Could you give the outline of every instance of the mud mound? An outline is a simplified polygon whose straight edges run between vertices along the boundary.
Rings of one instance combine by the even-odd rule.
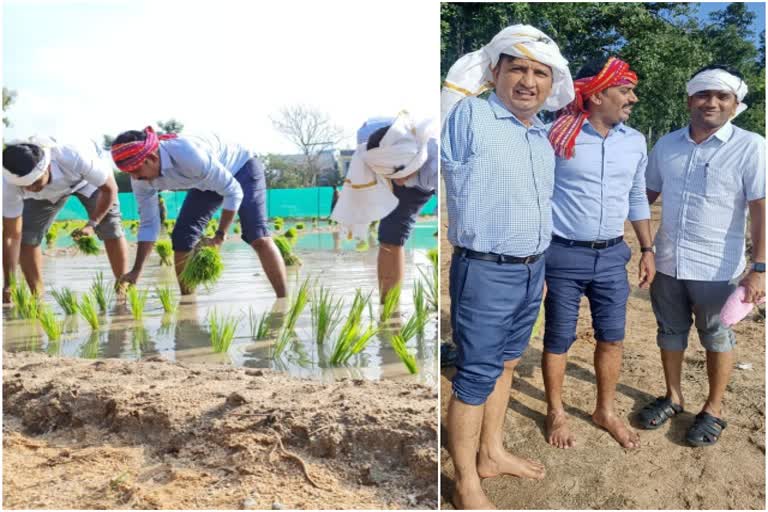
[[[276,503],[288,508],[432,508],[436,506],[437,446],[436,393],[427,387],[399,382],[342,381],[331,385],[296,379],[268,371],[175,364],[158,359],[136,362],[113,360],[92,361],[50,358],[44,354],[4,354],[4,508],[270,508]]]

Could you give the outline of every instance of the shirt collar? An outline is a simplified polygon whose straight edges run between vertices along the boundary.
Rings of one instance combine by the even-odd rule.
[[[166,149],[164,148],[162,143],[158,144],[158,148],[160,159],[160,176],[163,176],[165,170],[169,169],[173,167],[171,158]]]
[[[722,142],[726,142],[730,139],[732,135],[734,130],[733,126],[729,120],[717,131],[709,137],[700,143],[701,144],[707,143],[714,138],[718,139]],[[688,141],[694,144],[696,143],[693,140],[690,135],[690,123],[683,131],[683,137]]]
[[[628,128],[622,121],[609,130],[608,135],[618,132],[627,133]],[[589,126],[590,130],[599,135],[597,131],[591,124],[588,118],[586,118],[582,126],[582,129],[587,126]]]
[[[488,100],[497,119],[508,118],[513,119],[515,123],[526,129],[533,129],[547,132],[544,123],[539,119],[537,115],[532,118],[532,126],[527,126],[514,115],[501,101],[495,93],[491,93]]]

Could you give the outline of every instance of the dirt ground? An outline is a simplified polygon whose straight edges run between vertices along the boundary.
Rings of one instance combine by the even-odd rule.
[[[436,392],[429,387],[396,381],[344,381],[328,384],[292,378],[271,371],[167,362],[159,358],[133,362],[112,359],[96,361],[68,358],[52,358],[44,354],[3,352],[3,509],[12,509],[417,509],[437,508]]]
[[[655,431],[640,430],[641,447],[635,451],[624,450],[604,431],[593,425],[590,417],[595,401],[595,380],[593,362],[594,341],[587,302],[583,299],[578,327],[578,338],[570,352],[563,397],[578,446],[567,451],[547,445],[544,435],[546,408],[541,367],[542,337],[535,337],[517,368],[505,425],[505,444],[512,453],[539,460],[546,465],[547,475],[543,481],[528,481],[507,477],[484,480],[483,487],[490,499],[501,509],[765,509],[765,318],[758,313],[735,326],[737,338],[735,361],[752,365],[748,370],[734,369],[723,406],[728,425],[719,444],[706,448],[691,448],[684,443],[685,432],[706,398],[707,382],[704,352],[695,334],[691,335],[685,358],[683,389],[687,401],[686,412]],[[637,289],[638,246],[630,224],[626,224],[627,241],[633,249],[633,258],[628,267],[633,290],[629,300],[623,370],[617,392],[617,410],[631,417],[648,402],[665,392],[663,374],[656,344],[656,326],[647,291]],[[451,246],[444,242],[441,247],[441,338],[451,340],[449,315],[448,274]],[[445,446],[447,432],[442,428],[441,508],[452,508],[449,500],[453,487],[453,466]],[[450,394],[453,369],[444,369],[441,381],[441,415],[444,419]],[[653,231],[658,226],[660,210],[656,205],[653,209]],[[444,241],[448,218],[442,210],[441,233]]]

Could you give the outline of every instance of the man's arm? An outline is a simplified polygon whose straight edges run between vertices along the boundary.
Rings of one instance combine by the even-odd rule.
[[[757,263],[765,263],[765,198],[748,201],[751,226],[752,252],[752,262]],[[745,287],[746,292],[744,302],[756,303],[765,296],[765,273],[756,272],[751,269],[746,276],[741,280],[740,285]]]
[[[139,211],[140,223],[137,237],[138,243],[134,266],[130,272],[121,277],[120,281],[135,284],[140,276],[147,258],[151,253],[160,230],[159,204],[157,199],[158,193],[151,186],[139,180],[132,180],[132,187]]]
[[[22,227],[22,216],[12,218],[3,217],[3,303],[10,303],[10,288],[15,275],[15,270],[18,264],[19,258]]]

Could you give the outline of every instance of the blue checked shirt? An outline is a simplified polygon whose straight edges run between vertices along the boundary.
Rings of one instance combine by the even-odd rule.
[[[139,210],[140,222],[137,241],[155,241],[160,231],[160,217],[157,196],[158,192],[164,190],[182,190],[195,189],[205,191],[214,191],[223,197],[222,209],[237,211],[244,196],[241,187],[234,176],[253,155],[251,151],[235,144],[225,144],[215,135],[204,137],[183,136],[173,139],[160,141],[159,148],[161,175],[152,181],[132,180],[132,187]]]
[[[553,233],[567,239],[585,241],[607,240],[624,235],[624,223],[627,218],[631,221],[650,219],[650,212],[646,192],[645,175],[647,160],[646,140],[641,133],[620,123],[609,131],[605,139],[595,130],[587,119],[576,139],[575,154],[569,161],[558,157],[556,161],[554,193],[552,201]]]
[[[728,281],[740,275],[745,267],[745,235],[748,201],[765,198],[765,138],[727,123],[720,130],[697,146],[690,137],[688,127],[669,133],[660,139],[651,152],[646,177],[647,189],[661,193],[662,205],[662,221],[655,238],[657,271],[679,279],[709,281]]]
[[[552,230],[551,203],[555,162],[554,152],[548,140],[545,126],[536,118],[532,127],[526,127],[502,104],[494,93],[488,99],[466,98],[457,104],[446,119],[441,136],[441,167],[446,186],[449,221],[448,238],[453,245],[481,252],[490,252],[521,257],[544,252],[550,244]]]

